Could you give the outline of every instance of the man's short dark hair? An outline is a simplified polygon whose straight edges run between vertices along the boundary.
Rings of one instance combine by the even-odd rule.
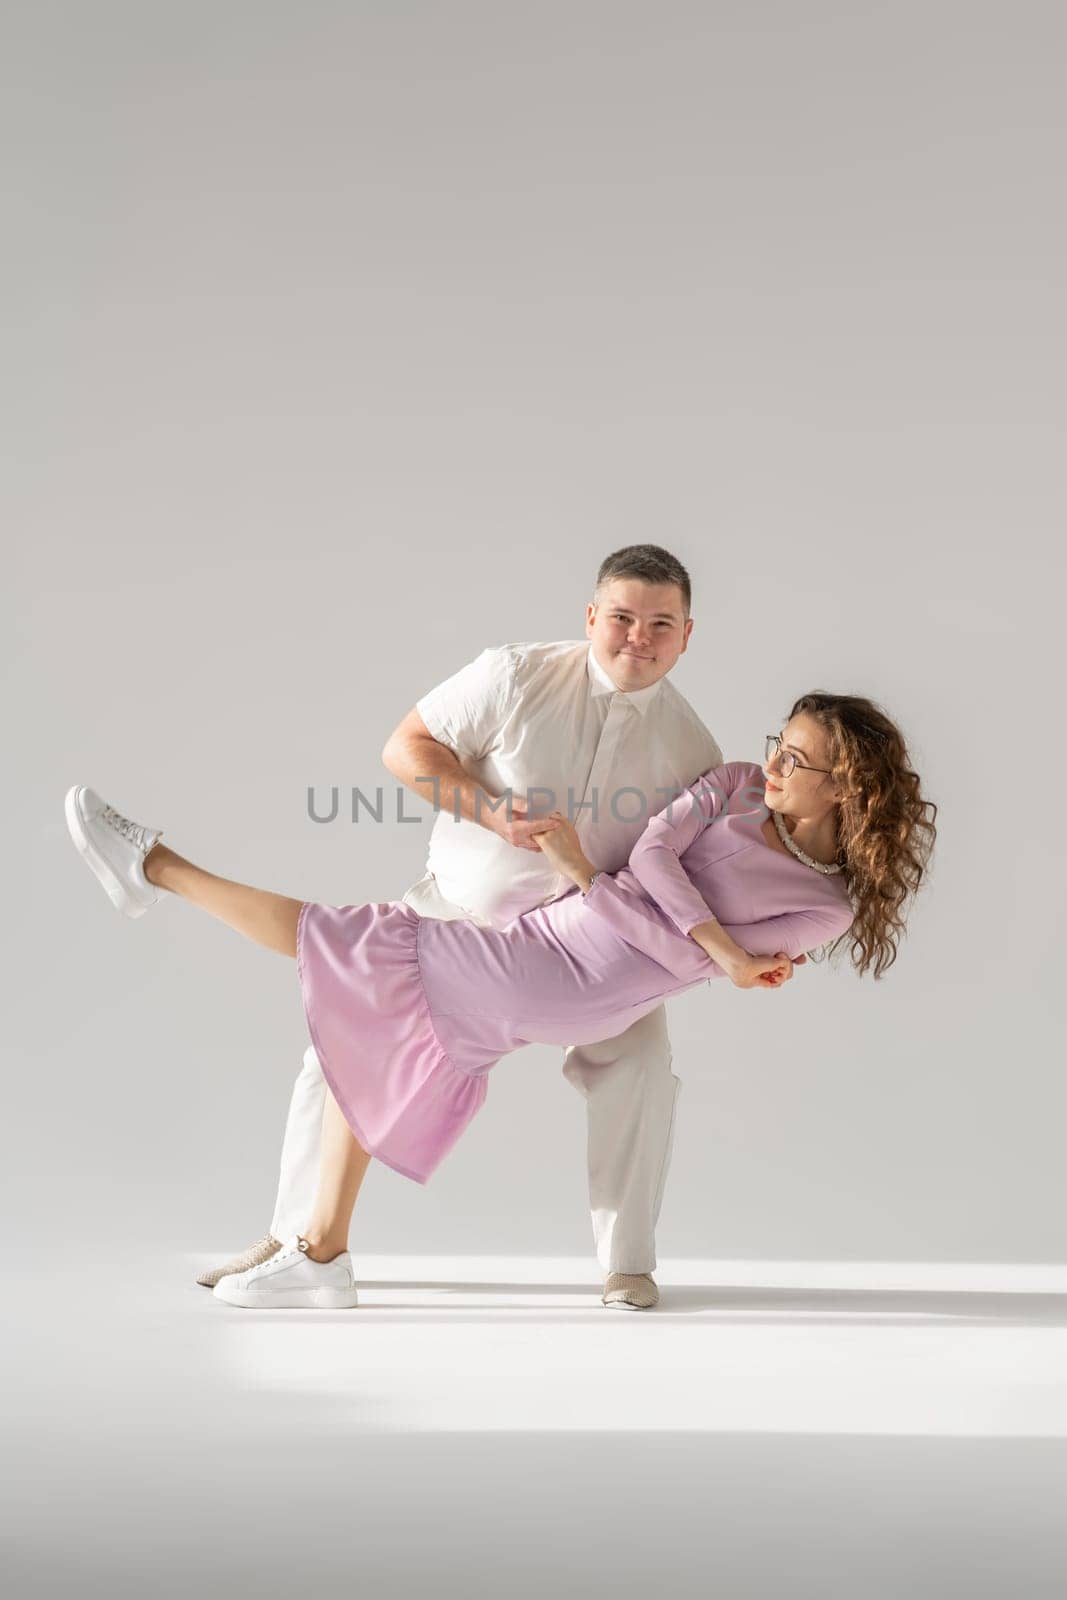
[[[611,554],[602,562],[597,575],[596,593],[606,581],[629,578],[657,585],[677,585],[682,592],[685,616],[688,616],[691,606],[691,586],[689,574],[680,561],[664,548],[649,543],[625,547]]]

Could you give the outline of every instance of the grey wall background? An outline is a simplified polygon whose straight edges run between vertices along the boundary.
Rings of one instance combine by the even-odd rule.
[[[314,826],[305,815],[306,785],[390,783],[378,760],[385,735],[419,694],[490,642],[578,636],[596,564],[609,549],[647,538],[673,547],[694,573],[696,632],[676,675],[731,758],[760,758],[762,736],[813,685],[873,694],[901,720],[941,815],[936,867],[897,965],[882,983],[811,969],[776,997],[717,988],[673,1003],[672,1030],[684,1098],[660,1237],[661,1254],[1062,1261],[1067,1247],[1062,1168],[1062,703],[1065,150],[1062,10],[1035,4],[226,4],[8,5],[4,15],[5,321],[6,1130],[9,1223],[25,1238],[240,1245],[267,1228],[284,1112],[305,1039],[294,968],[174,902],[137,924],[115,916],[67,842],[60,801],[70,782],[87,782],[214,871],[333,902],[397,897],[420,870],[429,827]],[[371,1250],[588,1252],[583,1108],[550,1049],[531,1049],[497,1068],[485,1112],[427,1190],[380,1170],[368,1183],[353,1241]]]

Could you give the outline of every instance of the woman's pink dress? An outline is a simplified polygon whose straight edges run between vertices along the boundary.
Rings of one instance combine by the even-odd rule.
[[[647,824],[624,869],[598,878],[586,896],[577,889],[495,931],[466,921],[423,918],[402,902],[339,907],[305,902],[298,921],[298,971],[308,1028],[327,1082],[358,1142],[373,1156],[407,1177],[425,1183],[486,1099],[486,1074],[500,1057],[526,1043],[580,1044],[612,1038],[668,998],[722,973],[688,936],[688,929],[714,916],[741,946],[756,954],[800,954],[845,932],[853,919],[843,874],[824,875],[767,844],[760,827],[768,815],[760,766],[730,762],[707,772]]]

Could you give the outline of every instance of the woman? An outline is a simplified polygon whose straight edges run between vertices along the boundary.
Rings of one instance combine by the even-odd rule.
[[[119,909],[138,917],[167,889],[259,943],[297,960],[305,1018],[331,1094],[324,1117],[320,1186],[309,1229],[260,1266],[220,1280],[213,1292],[231,1304],[337,1308],[358,1303],[347,1239],[354,1202],[372,1156],[418,1182],[425,1182],[484,1102],[487,1071],[502,1055],[526,1042],[577,1043],[612,1037],[670,996],[724,974],[740,988],[775,988],[801,952],[851,939],[852,964],[879,977],[895,958],[905,906],[920,885],[933,842],[935,805],[922,799],[901,732],[872,701],[817,691],[796,701],[781,735],[768,735],[764,766],[738,762],[711,769],[649,821],[625,868],[608,875],[586,858],[574,827],[556,811],[538,844],[576,889],[496,931],[464,921],[425,920],[403,902],[335,907],[258,890],[210,875],[157,842],[161,834],[124,818],[83,786],[68,792],[66,819],[76,845]]]

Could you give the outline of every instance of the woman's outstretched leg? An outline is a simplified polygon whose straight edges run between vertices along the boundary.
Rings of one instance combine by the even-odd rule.
[[[65,819],[74,845],[119,912],[138,919],[158,900],[160,890],[173,892],[255,942],[284,955],[295,958],[302,901],[221,878],[196,866],[159,842],[160,831],[125,817],[88,786],[74,785],[65,798]],[[249,1308],[347,1309],[359,1303],[347,1238],[352,1209],[370,1157],[353,1138],[330,1095],[324,1108],[319,1189],[307,1234],[293,1237],[272,1255],[247,1270],[221,1276],[214,1286],[214,1295],[229,1304]]]
[[[167,847],[157,843],[145,855],[143,863],[144,876],[151,884],[169,891],[202,909],[253,941],[286,956],[295,957],[297,952],[297,925],[302,901],[219,877],[196,866]]]
[[[371,1158],[354,1137],[331,1092],[327,1089],[322,1118],[321,1152],[318,1188],[312,1214],[303,1234],[311,1259],[318,1261],[330,1261],[347,1250],[351,1218],[358,1193]]]

